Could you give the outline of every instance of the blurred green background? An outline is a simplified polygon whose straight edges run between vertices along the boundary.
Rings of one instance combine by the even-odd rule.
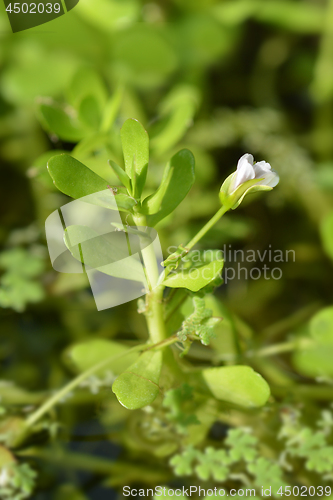
[[[279,280],[234,280],[218,289],[217,296],[226,313],[238,318],[243,339],[252,349],[290,340],[305,332],[309,318],[320,308],[332,305],[333,257],[333,2],[325,0],[81,0],[71,12],[47,24],[12,35],[3,4],[0,8],[0,153],[1,169],[0,338],[0,393],[4,406],[28,404],[41,400],[45,391],[60,387],[73,375],[63,359],[63,351],[73,342],[94,336],[132,341],[147,339],[143,318],[137,315],[135,301],[98,314],[91,293],[83,276],[59,274],[50,267],[43,225],[47,216],[70,199],[56,190],[46,172],[46,160],[58,151],[70,152],[97,172],[107,172],[112,185],[117,179],[108,171],[107,160],[121,161],[119,130],[126,118],[139,118],[151,136],[151,157],[147,194],[158,186],[166,161],[180,148],[188,147],[196,156],[196,182],[185,201],[157,227],[166,256],[169,245],[185,244],[219,207],[218,190],[224,179],[233,171],[240,156],[247,152],[270,163],[280,176],[280,185],[270,193],[247,198],[236,212],[226,214],[201,244],[201,248],[218,248],[231,244],[233,249],[264,249],[295,250],[295,262],[281,262],[283,277]],[[121,422],[129,418],[122,409],[100,410],[108,390],[103,387],[103,396],[77,397],[77,402],[60,408],[64,443],[85,422],[103,420],[110,439],[127,447],[130,458],[145,450],[147,463],[154,463],[153,445],[145,448],[133,429],[116,437]],[[295,386],[312,387],[315,395],[317,371],[288,354],[257,363],[257,368],[271,385],[275,397],[295,402],[302,396]],[[67,498],[57,484],[79,481],[68,472],[59,477],[48,465],[40,465],[44,473],[36,498]],[[321,407],[329,403],[333,392],[321,397],[320,389],[311,404]],[[328,388],[333,374],[329,358],[324,376]],[[81,443],[80,451],[95,453],[92,443]],[[88,493],[96,484],[94,476],[85,482]],[[114,485],[119,487],[126,479],[126,467]],[[101,114],[108,105],[109,118],[103,126]],[[99,111],[90,108],[88,94],[93,96]],[[143,474],[133,481],[148,481]],[[109,453],[117,454],[120,450],[113,448]]]

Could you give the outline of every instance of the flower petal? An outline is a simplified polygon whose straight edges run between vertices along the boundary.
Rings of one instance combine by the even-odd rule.
[[[255,163],[254,168],[256,178],[260,178],[264,176],[262,175],[268,172],[271,172],[271,166],[268,162],[262,161]]]
[[[279,177],[277,173],[273,170],[270,171],[261,175],[262,180],[258,181],[257,185],[263,185],[271,187],[275,187],[278,183],[279,181]]]
[[[238,169],[241,163],[245,160],[246,160],[252,165],[253,165],[254,159],[253,155],[248,153],[246,153],[240,158],[237,165],[237,169]]]
[[[272,169],[271,173],[272,171],[273,176],[266,185],[272,187],[272,188],[276,186],[279,182],[280,179],[278,173],[274,170]]]
[[[268,163],[264,161],[259,161],[261,162],[258,162],[254,165],[255,177],[259,179],[262,178],[262,180],[258,182],[258,185],[266,185],[271,187],[275,187],[278,183],[279,181],[279,177],[277,173],[273,170],[271,169],[271,165]]]
[[[250,154],[244,154],[239,160],[237,166],[236,175],[232,190],[236,189],[239,185],[247,181],[255,178],[255,173],[253,165],[253,156]]]

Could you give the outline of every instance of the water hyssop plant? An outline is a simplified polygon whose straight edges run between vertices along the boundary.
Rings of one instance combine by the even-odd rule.
[[[265,160],[255,163],[251,153],[241,156],[235,171],[222,183],[219,194],[221,206],[212,218],[189,241],[180,245],[161,264],[156,248],[154,227],[173,212],[187,195],[195,180],[195,158],[187,148],[173,155],[166,166],[158,189],[150,195],[144,195],[149,163],[149,137],[143,126],[136,119],[128,119],[120,130],[125,168],[110,160],[109,164],[120,181],[118,186],[110,186],[108,181],[67,153],[52,155],[48,162],[48,171],[56,187],[66,195],[91,207],[96,206],[120,215],[120,223],[110,222],[108,230],[99,234],[95,226],[68,224],[63,220],[61,237],[72,258],[79,263],[84,272],[95,271],[104,275],[126,281],[140,281],[141,293],[138,302],[138,314],[145,316],[148,338],[133,345],[103,338],[92,338],[73,344],[66,350],[65,361],[78,375],[27,413],[27,417],[9,417],[3,421],[0,430],[2,438],[0,488],[3,498],[28,498],[34,486],[35,473],[28,463],[19,464],[18,458],[35,457],[93,470],[103,474],[119,474],[119,478],[109,484],[120,486],[126,480],[155,484],[167,484],[172,476],[164,469],[155,471],[156,477],[142,467],[67,452],[57,455],[29,446],[30,437],[47,429],[51,437],[57,435],[59,428],[55,409],[75,399],[75,390],[87,387],[95,394],[102,387],[112,386],[111,410],[126,420],[122,412],[140,411],[131,434],[133,448],[143,448],[162,460],[166,458],[170,471],[186,480],[186,476],[209,482],[258,488],[273,488],[272,496],[279,496],[283,488],[289,488],[286,474],[298,467],[297,460],[305,460],[305,468],[313,474],[325,473],[328,480],[333,470],[333,448],[328,442],[333,420],[329,410],[317,418],[318,430],[300,425],[301,412],[284,406],[278,431],[272,437],[270,427],[275,417],[269,411],[275,404],[268,383],[252,366],[252,361],[281,352],[296,350],[295,362],[311,371],[318,350],[323,348],[325,341],[321,330],[332,320],[331,310],[323,310],[312,320],[313,342],[306,339],[274,345],[257,351],[249,350],[239,332],[247,328],[226,314],[213,293],[222,283],[223,259],[218,251],[193,250],[225,213],[238,207],[246,195],[256,192],[272,190],[279,182],[279,176]],[[223,446],[215,447],[207,436],[221,416],[226,424]],[[192,362],[196,346],[205,346],[206,351],[201,351],[201,363]],[[264,424],[253,434],[253,423],[259,414]],[[114,235],[121,235],[126,244],[121,250]],[[257,412],[267,404],[266,416]],[[131,249],[135,242],[138,259]],[[231,354],[230,343],[237,347]],[[280,446],[284,439],[286,448]]]

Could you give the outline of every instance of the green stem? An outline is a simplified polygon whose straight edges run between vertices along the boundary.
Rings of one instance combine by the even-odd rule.
[[[305,349],[312,345],[313,345],[313,341],[309,339],[305,338],[303,339],[293,340],[265,347],[256,351],[251,351],[247,353],[247,356],[264,357],[270,356],[285,352],[289,352],[298,349]]]
[[[196,243],[216,224],[219,220],[229,209],[228,207],[222,206],[216,213],[203,227],[192,239],[186,246],[186,250],[191,250]]]
[[[50,450],[37,448],[29,448],[29,449],[18,452],[18,457],[39,458],[44,461],[46,460],[65,468],[71,468],[85,470],[99,474],[110,474],[113,469],[114,462],[110,460],[105,459],[80,453],[74,453],[65,451],[61,449],[54,449]]]
[[[137,462],[123,461],[119,460],[113,461],[107,459],[80,453],[70,452],[57,448],[46,449],[34,448],[18,451],[17,456],[30,458],[29,457],[42,459],[44,461],[48,461],[56,466],[66,469],[78,469],[96,473],[112,477],[112,483],[115,485],[122,485],[124,480],[123,475],[126,470],[125,477],[130,481],[144,481],[149,483],[154,480],[158,484],[163,484],[170,480],[170,473],[164,468],[154,466],[154,470],[147,466],[138,464]]]
[[[83,382],[87,378],[97,371],[118,359],[125,356],[134,351],[146,351],[152,349],[160,349],[178,342],[178,337],[174,335],[155,344],[148,344],[135,346],[124,353],[114,356],[108,358],[93,366],[78,376],[65,386],[59,391],[44,402],[41,407],[40,407],[28,417],[25,423],[27,427],[31,427],[45,414],[58,403],[65,396]]]
[[[311,87],[312,94],[316,104],[315,114],[316,126],[313,135],[313,145],[317,153],[321,160],[331,159],[333,151],[331,137],[332,137],[333,117],[332,109],[333,81],[332,61],[333,53],[333,0],[328,0],[325,15],[325,22],[323,27],[321,40],[318,57],[314,69],[314,78]]]
[[[322,304],[320,301],[316,301],[298,310],[289,316],[280,320],[265,328],[261,333],[263,338],[270,341],[268,342],[272,344],[272,341],[284,336],[285,334],[298,327],[302,323],[309,320],[322,306]]]
[[[117,360],[122,357],[123,357],[132,352],[140,350],[144,350],[151,345],[146,346],[138,345],[128,350],[124,353],[115,356],[111,356],[97,364],[91,367],[87,370],[82,373],[65,386],[55,394],[44,402],[39,408],[28,417],[25,423],[27,427],[31,427],[43,416],[47,413],[57,404],[70,392],[78,386],[87,378],[95,373],[95,372],[108,365],[113,361]]]
[[[148,329],[151,341],[154,343],[158,343],[164,340],[167,337],[164,319],[163,302],[163,297],[164,285],[157,285],[159,278],[158,268],[155,253],[152,243],[141,250],[149,285],[149,290],[146,296],[146,317]],[[133,217],[135,223],[138,227],[147,226],[146,216],[139,214]]]
[[[154,344],[147,348],[146,351],[154,349],[160,349],[166,347],[175,343],[179,341],[177,334],[175,334],[170,337],[166,338],[166,339],[156,344]]]
[[[148,279],[149,290],[151,291],[156,285],[158,281],[159,275],[154,248],[152,243],[147,246],[145,242],[141,251],[142,256],[146,270],[146,272]],[[138,214],[138,215],[133,216],[134,221],[137,227],[146,227],[147,225],[146,217],[143,215]]]
[[[187,299],[188,298],[188,294],[186,290],[182,289],[172,289],[177,291],[179,293],[173,295],[173,299],[168,305],[168,307],[165,314],[165,322],[168,323],[168,322],[172,317],[177,310],[182,306]]]
[[[330,403],[333,398],[333,389],[331,386],[315,384],[311,385],[304,385],[297,384],[286,387],[282,386],[271,386],[272,393],[275,395],[285,399],[287,393],[303,402],[306,398],[320,401],[328,400]]]
[[[65,386],[59,391],[48,399],[34,412],[28,417],[25,423],[27,427],[31,427],[44,415],[52,409],[55,405],[61,401],[61,399],[78,386],[87,378],[97,371],[122,357],[123,357],[134,351],[146,351],[152,349],[161,349],[178,341],[178,337],[174,335],[155,344],[148,344],[135,346],[125,352],[115,356],[112,356],[98,363],[82,373]]]
[[[147,311],[146,316],[149,333],[151,339],[154,343],[159,342],[166,338],[166,330],[164,318],[163,303],[163,296],[164,286],[160,284],[154,288],[159,281],[159,275],[153,245],[151,244],[142,250],[142,255],[149,284],[149,291],[146,296],[146,307]],[[191,250],[194,245],[208,232],[230,208],[223,205],[218,211],[203,227],[186,246],[186,251]],[[143,227],[147,226],[146,216],[139,214],[133,216],[135,224],[139,227]]]
[[[272,356],[280,353],[293,351],[295,348],[299,347],[300,343],[299,341],[290,341],[282,343],[265,347],[261,349],[254,351],[250,351],[247,353],[247,357],[255,356],[256,357],[263,357]]]
[[[166,346],[168,342],[166,325],[164,318],[163,295],[164,287],[162,283],[162,279],[165,274],[164,272],[159,277],[155,252],[152,244],[142,250],[142,255],[150,288],[146,296],[146,310],[145,315],[150,339],[154,344]],[[163,382],[165,388],[172,386],[175,381],[179,381],[183,375],[174,358],[173,354],[169,348],[163,351],[163,359],[165,364],[168,369],[168,375]],[[146,216],[139,214],[133,216],[134,221],[137,226],[147,226]],[[178,340],[174,335],[170,345]]]

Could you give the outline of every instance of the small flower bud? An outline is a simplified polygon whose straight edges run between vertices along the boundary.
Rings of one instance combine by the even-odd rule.
[[[237,170],[228,177],[224,182],[220,190],[220,200],[223,205],[233,209],[237,208],[242,201],[245,195],[251,193],[258,191],[267,191],[272,189],[279,183],[279,177],[277,173],[271,169],[271,165],[265,161],[261,161],[254,164],[254,157],[250,154],[247,153],[239,159],[237,166]]]

